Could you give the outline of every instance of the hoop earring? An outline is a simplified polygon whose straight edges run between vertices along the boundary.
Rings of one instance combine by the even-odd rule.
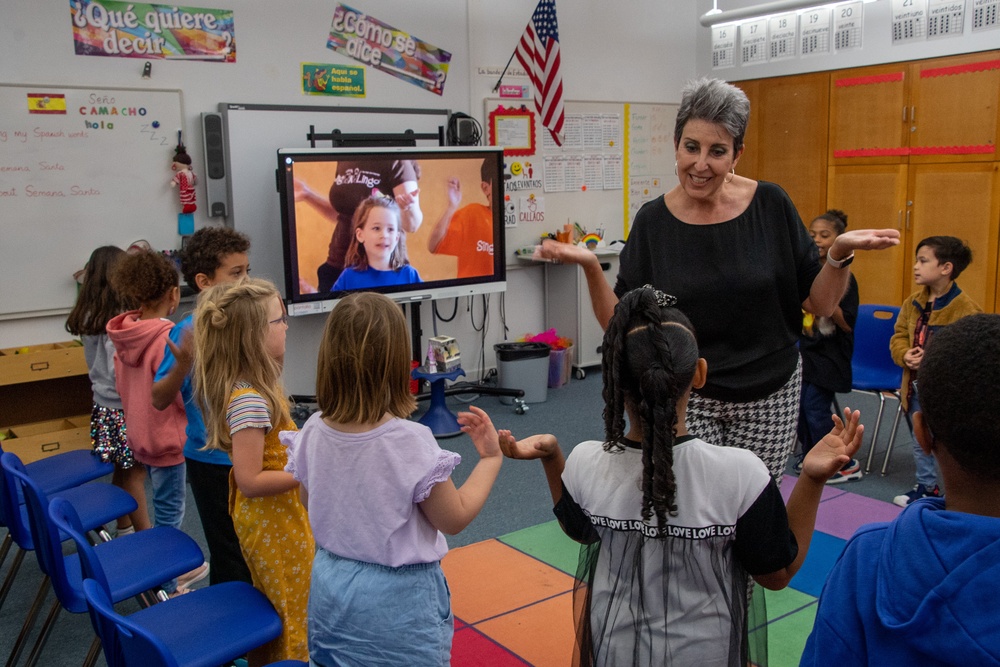
[[[731,170],[731,177],[728,179],[724,179],[724,183],[731,183],[735,176],[735,168],[734,166]]]
[[[677,161],[675,161],[674,168],[674,173],[676,176],[678,172],[677,169]]]

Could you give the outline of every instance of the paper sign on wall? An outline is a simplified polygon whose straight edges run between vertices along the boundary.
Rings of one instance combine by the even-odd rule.
[[[71,0],[70,4],[75,53],[80,55],[154,59],[184,59],[236,62],[233,10],[229,10],[100,0]]]
[[[343,4],[338,3],[335,9],[327,46],[330,49],[442,96],[447,76],[451,53],[422,41],[381,21]]]

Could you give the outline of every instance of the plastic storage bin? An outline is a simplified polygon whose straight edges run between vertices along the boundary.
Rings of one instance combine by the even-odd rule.
[[[494,344],[494,349],[496,354],[499,386],[503,388],[520,389],[524,391],[523,402],[528,403],[546,402],[547,397],[550,347],[546,343],[524,342]],[[514,399],[510,397],[500,397],[500,401],[505,404],[512,404]]]
[[[572,372],[572,363],[574,352],[573,346],[562,349],[552,349],[550,355],[550,361],[548,375],[548,388],[554,388],[561,387],[569,382]]]

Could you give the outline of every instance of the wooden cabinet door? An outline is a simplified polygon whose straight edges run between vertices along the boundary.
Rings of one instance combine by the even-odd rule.
[[[917,243],[928,236],[949,235],[963,239],[972,249],[973,261],[957,280],[962,289],[978,304],[988,311],[995,305],[997,285],[998,228],[1000,217],[1000,163],[968,163],[964,164],[930,164],[910,166],[909,187],[912,204],[909,210],[907,257],[914,257]],[[910,273],[907,284],[911,291],[917,289]]]
[[[787,191],[804,221],[826,210],[826,157],[829,128],[829,73],[819,73],[776,78],[761,81],[758,93],[759,129],[756,137],[758,158],[757,167],[759,179],[776,183]]]
[[[829,156],[830,164],[852,164],[897,163],[905,161],[908,150],[909,126],[906,121],[909,113],[909,66],[904,63],[842,70],[831,73],[830,85],[830,127]]]
[[[997,146],[1000,98],[1000,50],[952,57],[922,61],[913,66],[910,115],[910,163],[992,161],[1000,159],[1000,150]]]
[[[761,105],[759,97],[759,81],[753,80],[749,81],[740,81],[733,84],[745,92],[750,102],[750,118],[744,140],[745,149],[736,168],[736,173],[740,175],[754,180],[758,180],[758,166],[759,144],[758,140],[760,123]]]
[[[843,210],[848,216],[848,229],[893,228],[902,230],[906,203],[907,165],[853,165],[849,166],[830,166],[827,208]],[[860,303],[898,306],[905,296],[906,274],[911,263],[903,240],[900,245],[886,250],[858,252],[851,268],[858,282]]]

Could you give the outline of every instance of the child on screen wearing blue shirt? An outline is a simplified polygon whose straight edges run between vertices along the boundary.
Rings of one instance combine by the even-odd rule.
[[[422,282],[418,272],[409,264],[404,233],[400,229],[400,210],[395,201],[388,197],[376,195],[363,201],[356,210],[353,220],[354,234],[345,259],[346,267],[330,291],[365,289]]]

